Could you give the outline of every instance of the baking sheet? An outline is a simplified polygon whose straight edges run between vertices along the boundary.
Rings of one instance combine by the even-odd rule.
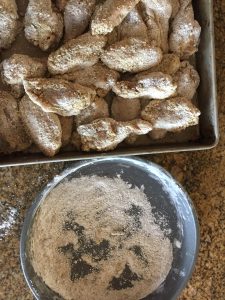
[[[211,0],[202,0],[198,1],[193,1],[195,16],[202,28],[201,39],[198,52],[193,61],[201,77],[201,82],[195,100],[197,105],[201,111],[200,123],[199,126],[191,127],[180,133],[172,134],[174,133],[167,134],[165,139],[154,141],[145,136],[139,137],[135,145],[131,146],[123,144],[114,151],[105,153],[83,153],[68,149],[69,150],[60,153],[53,158],[47,158],[41,154],[27,153],[16,153],[5,156],[0,156],[0,166],[37,163],[43,163],[53,161],[65,161],[115,155],[136,155],[156,153],[169,152],[198,150],[207,149],[215,146],[218,141],[218,125],[215,76],[214,32],[213,25],[213,12]],[[8,58],[14,53],[26,54],[38,57],[47,57],[48,53],[44,52],[30,44],[25,37],[22,29],[15,41],[10,49],[2,52],[2,59]],[[26,0],[18,0],[17,2],[22,22],[28,1]],[[6,90],[8,89],[0,81],[0,88]]]

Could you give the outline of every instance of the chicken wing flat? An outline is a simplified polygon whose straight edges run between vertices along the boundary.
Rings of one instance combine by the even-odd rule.
[[[21,151],[26,149],[32,144],[31,140],[26,133],[21,119],[20,117],[18,104],[16,100],[13,96],[6,92],[0,90],[0,125],[1,123],[0,130],[0,140],[4,141],[4,143],[8,145],[9,152],[17,151]]]
[[[76,116],[75,115],[75,120],[76,126],[77,126],[90,123],[97,119],[110,117],[109,116],[109,111],[108,104],[104,99],[99,97],[95,97],[94,101],[92,102],[90,106],[83,110]]]
[[[150,40],[151,39],[155,40],[157,46],[161,48],[162,48],[163,52],[166,53],[168,52],[168,43],[169,21],[172,13],[172,9],[171,0],[141,0],[141,2],[144,13],[145,20],[148,27]]]
[[[47,70],[47,66],[46,62],[40,59],[31,57],[27,55],[17,54],[13,54],[10,58],[6,59],[2,62],[2,70],[1,74],[3,82],[11,86],[12,91],[15,96],[19,98],[24,94],[23,84],[23,80],[27,78],[41,77],[44,76]]]
[[[1,0],[0,3],[0,49],[6,49],[10,47],[12,43],[15,39],[18,32],[19,23],[18,20],[19,18],[17,12],[17,6],[15,0]]]
[[[136,75],[133,81],[123,81],[117,82],[115,86],[114,85],[113,90],[119,97],[126,98],[130,99],[143,97],[151,99],[163,99],[167,98],[171,96],[175,93],[177,86],[173,81],[172,76],[159,72],[151,73],[144,75]]]
[[[115,120],[120,121],[130,121],[139,118],[141,110],[141,106],[140,99],[135,99],[129,100],[131,99],[126,99],[116,96],[113,99],[111,109],[112,116]]]
[[[105,36],[93,36],[89,33],[87,33],[82,35],[75,39],[69,41],[56,51],[50,54],[48,58],[48,66],[49,72],[54,75],[59,74],[63,74],[95,65],[98,61],[102,52],[103,52],[103,47],[106,45],[107,39]]]
[[[43,79],[34,79],[24,80],[24,87],[27,94],[33,102],[40,106],[45,112],[53,112],[63,116],[70,116],[79,114],[81,110],[82,110],[89,106],[95,97],[96,93],[93,89],[74,83],[59,79]]]
[[[180,68],[176,73],[173,78],[177,84],[177,95],[192,100],[195,94],[200,82],[200,78],[197,71],[194,68],[188,61],[183,61]]]
[[[181,3],[180,8],[171,25],[172,31],[169,38],[169,44],[170,50],[178,55],[183,59],[186,59],[197,51],[198,47],[201,30],[199,23],[194,19],[194,14],[191,0],[181,0],[180,3]]]
[[[105,2],[97,7],[92,20],[91,25],[91,31],[93,35],[105,35],[113,31],[114,28],[119,25],[128,14],[133,10],[136,5],[140,0],[106,0]]]
[[[62,147],[63,147],[67,146],[70,142],[73,129],[73,121],[74,123],[73,117],[66,117],[58,116],[60,121],[62,133]]]
[[[91,19],[91,17],[94,11],[95,7],[96,0],[69,0],[65,6],[64,11],[64,16],[65,36],[65,40],[69,40],[75,38],[84,33]]]
[[[136,6],[126,17],[123,21],[118,27],[118,32],[119,38],[120,40],[131,37],[135,37],[144,40],[148,40],[148,32],[147,27],[142,17],[137,8]]]
[[[147,134],[152,128],[151,123],[147,122],[140,119],[134,120],[130,122],[118,122],[110,118],[100,119],[96,120],[90,124],[82,125],[77,128],[77,131],[80,136],[81,140],[82,148],[83,151],[92,151],[90,150],[99,151],[107,151],[115,149],[119,143],[120,143],[125,139],[131,134]]]
[[[25,16],[25,35],[28,41],[34,45],[39,47],[44,51],[48,50],[51,47],[57,44],[60,40],[62,36],[63,32],[63,19],[60,13],[56,9],[51,0],[29,0],[29,2]]]
[[[101,63],[97,63],[97,64],[87,68],[75,71],[61,75],[57,76],[63,79],[81,84],[81,85],[93,87],[95,88],[98,95],[102,97],[106,96],[106,94],[110,91],[117,81],[119,79],[120,75],[117,71],[109,69],[109,68]]]
[[[31,137],[33,141],[45,155],[49,156],[53,156],[57,153],[61,146],[62,132],[61,125],[58,116],[52,113],[47,113],[43,111],[40,107],[31,101],[26,94],[21,100],[20,105],[20,112],[22,119],[27,131]]]
[[[141,117],[145,120],[151,123],[154,129],[161,130],[165,130],[171,132],[175,132],[180,131],[190,126],[197,125],[199,121],[200,112],[188,99],[181,97],[175,97],[177,98],[172,98],[165,100],[154,100],[149,103],[141,113]]]
[[[155,65],[159,64],[162,58],[162,52],[160,48],[153,46],[149,43],[140,39],[134,38],[127,38],[114,44],[108,47],[103,53],[101,57],[102,62],[110,68],[122,72],[129,72],[136,73],[141,71],[146,70]]]
[[[148,70],[141,73],[141,75],[149,74],[151,72],[161,72],[170,75],[174,75],[179,69],[181,64],[180,59],[176,54],[170,53],[172,54],[164,54],[161,62],[157,65],[153,67]]]

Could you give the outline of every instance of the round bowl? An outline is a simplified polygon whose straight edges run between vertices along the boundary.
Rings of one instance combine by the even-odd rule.
[[[115,177],[119,176],[125,181],[131,184],[132,186],[143,187],[146,194],[152,206],[156,221],[161,226],[160,221],[161,217],[165,218],[167,226],[172,230],[166,230],[166,234],[169,238],[173,246],[173,260],[172,267],[166,279],[154,293],[144,298],[150,300],[169,300],[176,299],[184,288],[192,273],[197,257],[199,245],[199,226],[195,210],[192,202],[187,194],[184,190],[171,176],[165,169],[153,163],[136,158],[115,157],[107,158],[86,161],[73,164],[50,182],[37,196],[27,214],[23,225],[20,244],[20,257],[23,273],[27,283],[36,299],[62,299],[61,297],[49,289],[41,279],[35,273],[30,262],[27,247],[31,226],[38,208],[52,189],[63,181],[84,176],[96,175],[100,176]]]

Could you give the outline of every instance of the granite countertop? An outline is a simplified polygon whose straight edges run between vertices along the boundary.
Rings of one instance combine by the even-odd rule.
[[[192,277],[179,300],[222,300],[225,296],[225,159],[225,78],[225,54],[224,50],[225,44],[225,0],[215,0],[214,5],[216,40],[217,76],[218,80],[218,98],[220,109],[219,115],[221,138],[218,147],[210,151],[188,153],[147,156],[146,158],[162,165],[177,178],[178,181],[186,188],[192,199],[196,207],[199,217],[201,236],[200,247],[200,251],[196,267]],[[21,228],[26,210],[30,205],[35,196],[45,184],[64,168],[63,162],[56,164],[38,165],[26,167],[16,167],[0,169],[0,263],[0,299],[9,300],[14,300],[33,299],[31,294],[24,280],[19,264],[19,241]]]

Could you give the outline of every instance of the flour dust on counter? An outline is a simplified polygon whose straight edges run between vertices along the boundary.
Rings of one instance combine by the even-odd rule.
[[[47,286],[65,299],[97,299],[101,300],[114,299],[138,300],[155,291],[165,279],[170,271],[173,259],[173,247],[167,235],[156,222],[151,205],[142,188],[133,187],[119,178],[113,178],[94,176],[89,177],[85,176],[64,181],[51,191],[40,206],[33,222],[29,242],[29,255],[35,272],[40,276]]]

